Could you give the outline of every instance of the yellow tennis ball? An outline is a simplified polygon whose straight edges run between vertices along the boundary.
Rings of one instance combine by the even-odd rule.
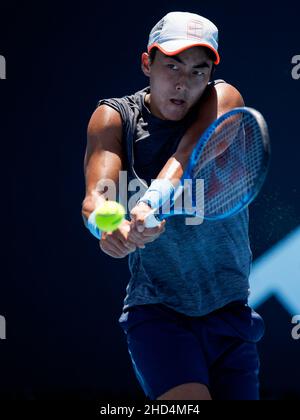
[[[124,207],[120,204],[114,201],[106,201],[98,207],[95,214],[95,222],[98,227],[101,231],[111,232],[117,229],[123,220],[125,216],[125,211]]]

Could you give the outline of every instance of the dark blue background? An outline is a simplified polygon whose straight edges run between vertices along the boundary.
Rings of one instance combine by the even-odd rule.
[[[0,390],[3,395],[21,398],[33,398],[57,396],[86,398],[113,397],[144,398],[132,371],[123,334],[117,322],[121,309],[129,274],[126,260],[115,260],[103,254],[81,222],[81,203],[84,197],[83,160],[86,142],[86,127],[98,100],[105,97],[122,96],[143,88],[148,82],[140,69],[140,55],[146,48],[149,30],[165,13],[177,10],[199,13],[211,19],[219,27],[221,63],[215,77],[222,78],[236,86],[243,94],[246,104],[260,110],[268,121],[272,143],[272,166],[262,193],[251,207],[251,238],[255,259],[300,224],[300,185],[298,173],[300,147],[299,108],[300,81],[291,79],[292,57],[300,53],[299,7],[296,1],[286,1],[280,4],[257,1],[250,2],[188,1],[115,2],[47,3],[40,5],[13,2],[0,6],[0,54],[6,57],[7,79],[0,82],[2,198],[2,263],[0,312],[7,320],[7,340],[0,340],[1,371]],[[280,353],[290,336],[286,328],[290,316],[276,302],[270,301],[260,311],[268,321],[268,326],[277,324],[278,339],[275,343],[270,339],[275,336],[269,329],[261,346],[262,358],[262,391],[265,398],[295,398],[300,391],[296,378],[277,377],[277,365],[268,363],[269,351]],[[299,355],[299,343],[291,343],[291,352],[286,354],[286,363],[296,364],[296,346]]]

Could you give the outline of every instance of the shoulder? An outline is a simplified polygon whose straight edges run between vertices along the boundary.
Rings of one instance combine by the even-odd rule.
[[[122,121],[120,113],[116,110],[110,106],[105,104],[101,104],[103,105],[98,106],[92,114],[88,123],[87,132],[89,136],[96,136],[100,133],[104,131],[112,131],[121,132],[122,128]]]
[[[107,105],[115,110],[120,113],[121,117],[125,120],[126,118],[130,117],[132,111],[137,108],[141,108],[142,103],[145,95],[150,89],[148,86],[132,94],[127,95],[119,97],[114,97],[106,99],[100,99],[97,104],[97,108],[104,105]]]
[[[211,88],[213,92],[210,94],[216,95],[218,106],[218,114],[220,115],[228,110],[232,108],[245,106],[244,100],[239,90],[235,87],[228,83],[225,82],[221,83],[213,84]]]

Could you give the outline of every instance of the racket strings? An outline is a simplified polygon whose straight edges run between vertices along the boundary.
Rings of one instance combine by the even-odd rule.
[[[222,122],[195,157],[198,161],[194,168],[193,179],[204,179],[204,198],[203,191],[194,191],[194,196],[197,201],[204,199],[205,214],[214,216],[228,212],[248,199],[254,188],[260,175],[265,152],[261,136],[261,130],[254,117],[250,115],[237,114]]]
[[[229,145],[233,142],[238,130],[240,123],[230,123],[231,117],[224,124],[215,131],[208,142],[207,142],[202,150],[200,149],[195,157],[195,162],[198,162],[194,169],[194,174],[197,178],[197,173],[210,161],[221,155],[222,157],[222,152],[226,151]]]

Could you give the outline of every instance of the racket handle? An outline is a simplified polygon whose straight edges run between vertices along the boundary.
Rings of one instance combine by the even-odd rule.
[[[152,210],[145,219],[144,223],[146,228],[151,228],[156,227],[162,222],[155,216],[154,212],[157,210]]]

